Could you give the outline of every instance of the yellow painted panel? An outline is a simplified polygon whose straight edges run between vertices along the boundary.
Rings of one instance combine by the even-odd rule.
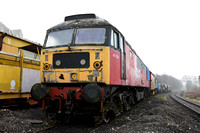
[[[46,50],[45,48],[41,53],[42,53],[41,58],[41,82],[45,82],[43,80],[43,75],[47,82],[67,83],[86,82],[93,82],[95,81],[94,72],[95,74],[94,70],[97,70],[93,67],[93,63],[96,61],[102,61],[103,66],[98,70],[99,72],[97,79],[97,82],[102,82],[108,84],[110,83],[110,57],[110,52],[109,47],[101,46],[79,46],[75,47],[72,47],[73,50],[71,51],[67,51],[66,48],[62,48],[50,49]],[[53,54],[64,53],[79,53],[81,52],[89,52],[90,54],[90,66],[89,68],[65,69],[67,68],[59,69],[54,69],[52,68],[53,62]],[[78,80],[76,81],[71,81],[70,78],[70,73],[77,73],[78,75]],[[46,63],[50,64],[50,69],[46,71],[43,70],[43,64]],[[95,59],[95,53],[97,53],[97,51],[100,55],[100,57],[99,59]],[[59,76],[62,74],[64,78],[64,79],[59,78]],[[47,57],[48,55],[48,61],[45,61],[45,56]],[[81,49],[81,51],[80,51],[76,49]],[[101,50],[96,50],[98,49],[103,49]]]
[[[19,62],[15,61],[13,61],[2,59],[0,57],[0,64],[7,65],[15,66],[19,66]]]
[[[6,36],[3,41],[5,44],[11,45],[15,47],[21,47],[30,45],[32,44],[23,40],[21,40],[17,38],[15,38],[11,36]]]
[[[22,94],[16,93],[6,93],[8,94],[2,93],[4,94],[0,94],[0,99],[8,99],[21,98],[25,98],[29,99],[31,96],[31,94],[29,93],[20,93]]]
[[[4,65],[0,65],[0,90],[2,93],[6,93],[15,92],[15,93],[19,92],[19,87],[20,73],[20,69],[19,67],[11,66]]]
[[[27,64],[24,63],[23,66],[25,68],[35,69],[40,70],[40,66],[39,65]]]
[[[19,64],[20,58],[18,57],[14,57],[16,56],[1,54],[0,52],[0,64],[14,66],[19,66]],[[32,60],[26,59],[24,59],[23,67],[24,66],[26,68],[30,68],[39,70],[40,68],[40,62]]]
[[[18,48],[14,46],[3,43],[2,48],[2,50],[1,51],[13,54],[18,55]]]
[[[2,54],[0,52],[0,59],[8,60],[13,61],[19,61],[19,57],[14,56],[10,55]]]

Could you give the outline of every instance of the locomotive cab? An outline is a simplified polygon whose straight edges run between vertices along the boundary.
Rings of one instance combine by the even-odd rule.
[[[58,112],[64,112],[70,114],[73,110],[77,110],[81,109],[82,113],[86,105],[90,107],[97,112],[102,111],[103,102],[105,98],[105,92],[107,96],[109,93],[106,89],[106,84],[109,84],[110,80],[110,60],[108,57],[110,56],[111,38],[111,30],[112,26],[108,22],[93,15],[77,15],[74,17],[66,17],[64,22],[49,29],[46,36],[43,49],[41,53],[41,84],[35,84],[32,88],[32,92],[31,90],[32,97],[39,101],[43,101],[43,109],[45,109],[45,104],[53,100],[57,102],[56,104]],[[79,102],[78,107],[74,107],[74,103],[77,105]],[[90,110],[86,109],[86,113]]]

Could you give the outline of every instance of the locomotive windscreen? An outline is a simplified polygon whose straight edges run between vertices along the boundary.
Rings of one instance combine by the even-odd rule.
[[[76,39],[75,40],[75,44],[104,44],[105,40],[105,30],[106,32],[105,28],[81,28],[77,29]]]
[[[75,29],[65,29],[67,30],[62,30],[51,32],[48,34],[47,42],[46,43],[46,47],[58,46],[63,45],[67,45],[67,44],[72,42],[72,38],[74,30]]]
[[[88,52],[83,52],[81,53],[71,53],[55,54],[53,56],[53,68],[89,68],[90,64],[90,57]]]

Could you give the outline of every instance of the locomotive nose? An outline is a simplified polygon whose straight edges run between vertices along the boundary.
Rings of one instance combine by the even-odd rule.
[[[99,101],[100,101],[102,95],[101,88],[99,85],[92,83],[88,84],[83,88],[83,95],[86,101],[90,103],[95,103]]]
[[[32,86],[31,91],[31,96],[34,100],[39,101],[40,101],[45,98],[45,97],[47,93],[47,89],[45,85],[38,83],[36,83],[36,84]]]

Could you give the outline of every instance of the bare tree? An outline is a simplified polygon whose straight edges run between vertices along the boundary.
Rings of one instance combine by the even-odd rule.
[[[182,89],[183,88],[183,84],[182,81],[177,79],[172,76],[164,74],[162,75],[156,75],[156,77],[158,81],[158,83],[164,83],[168,85],[168,87],[169,85],[171,89]]]
[[[198,86],[199,82],[197,77],[195,76],[190,75],[187,75],[183,76],[182,80],[185,85],[185,86],[188,92],[189,91],[197,91],[198,90]]]

